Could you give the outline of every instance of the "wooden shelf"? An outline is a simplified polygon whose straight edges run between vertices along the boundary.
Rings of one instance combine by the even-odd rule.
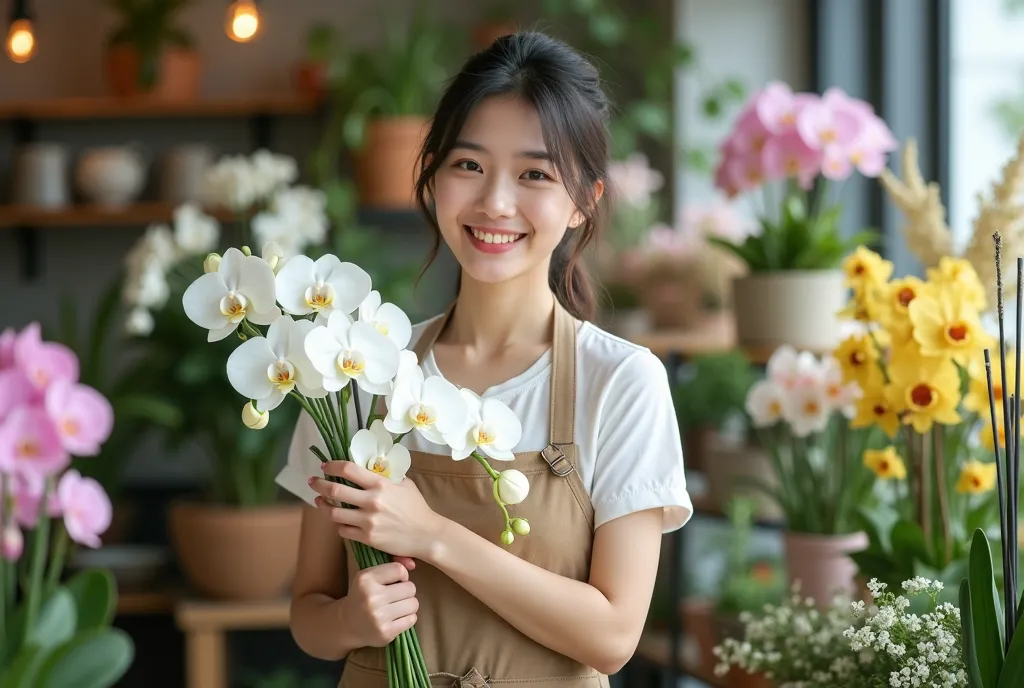
[[[155,222],[170,222],[176,204],[161,202],[139,202],[119,208],[110,208],[98,205],[77,205],[55,210],[44,209],[28,206],[0,205],[0,229],[19,226],[38,227],[80,227],[113,225],[122,226],[140,226]],[[208,213],[221,220],[232,220],[233,216],[232,212],[219,209],[203,209]]]
[[[154,98],[140,97],[89,97],[15,101],[0,101],[0,120],[28,119],[37,120],[156,118],[174,118],[187,117],[208,118],[268,115],[303,115],[315,113],[319,107],[315,101],[297,97],[286,97],[258,96],[231,98],[201,98],[190,101],[163,101]]]

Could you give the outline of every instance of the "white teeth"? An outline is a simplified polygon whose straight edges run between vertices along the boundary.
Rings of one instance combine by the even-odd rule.
[[[505,234],[503,233],[496,234],[488,232],[483,232],[476,229],[477,228],[470,227],[469,229],[475,238],[486,243],[493,244],[497,244],[510,243],[520,238],[520,235]]]

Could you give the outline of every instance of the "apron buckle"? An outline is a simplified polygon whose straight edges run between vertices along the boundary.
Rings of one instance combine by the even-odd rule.
[[[550,444],[541,451],[541,456],[548,464],[554,474],[559,477],[564,477],[570,474],[574,470],[573,466],[559,446],[553,443]]]
[[[455,679],[452,688],[490,688],[490,681],[486,678],[474,667],[463,677]]]

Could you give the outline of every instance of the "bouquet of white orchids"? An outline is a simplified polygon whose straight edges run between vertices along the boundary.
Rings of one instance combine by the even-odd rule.
[[[235,333],[242,342],[227,358],[227,375],[234,389],[249,400],[242,410],[243,422],[252,429],[266,428],[270,415],[288,396],[296,400],[313,420],[331,457],[314,444],[309,448],[318,461],[351,460],[397,483],[402,481],[411,464],[411,455],[400,439],[414,430],[430,442],[449,448],[454,461],[471,457],[482,464],[494,482],[493,494],[505,521],[499,537],[505,546],[530,532],[527,519],[510,517],[507,506],[522,502],[530,491],[527,477],[518,470],[493,470],[488,460],[514,460],[513,449],[520,441],[522,430],[518,417],[497,399],[482,399],[470,390],[458,388],[440,376],[424,376],[415,353],[408,349],[412,328],[408,316],[395,304],[383,303],[365,270],[328,253],[315,261],[303,254],[285,258],[277,251],[265,249],[261,259],[244,246],[206,257],[204,272],[183,293],[183,308],[190,321],[209,331],[208,341],[219,341]],[[408,630],[388,645],[389,685],[414,688],[431,686],[414,628]],[[323,475],[316,460],[297,466],[289,463],[278,476],[278,483],[301,498],[311,499],[308,477]],[[366,568],[387,563],[390,555],[358,542],[352,542],[358,566]],[[369,414],[364,418],[355,384],[371,397]],[[388,413],[376,413],[383,395]]]

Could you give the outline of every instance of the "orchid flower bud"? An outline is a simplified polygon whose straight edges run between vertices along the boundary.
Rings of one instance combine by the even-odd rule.
[[[529,482],[526,476],[521,472],[515,469],[511,469],[500,472],[498,479],[497,477],[495,490],[498,498],[501,503],[507,505],[512,505],[520,503],[526,498],[529,492]]]
[[[17,561],[21,556],[24,545],[24,541],[22,532],[16,523],[11,520],[4,526],[0,535],[0,555],[4,559],[10,562]]]
[[[221,261],[221,256],[217,253],[214,252],[207,255],[203,264],[204,272],[207,273],[218,272]]]
[[[509,530],[504,530],[501,535],[501,541],[505,546],[511,545],[514,541],[514,537],[513,533]]]
[[[519,535],[524,536],[528,535],[530,532],[530,526],[527,520],[522,518],[514,518],[511,522],[511,527],[514,532]]]
[[[265,428],[269,422],[270,412],[266,411],[261,412],[257,410],[251,401],[243,407],[242,416],[243,423],[250,429],[257,430]]]

